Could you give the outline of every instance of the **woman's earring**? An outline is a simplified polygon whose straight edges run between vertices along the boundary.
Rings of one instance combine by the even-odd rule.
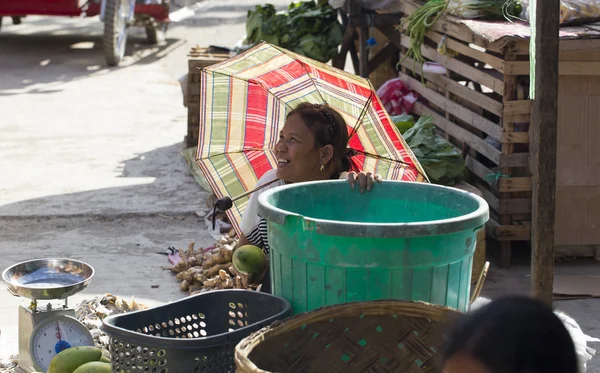
[[[325,169],[324,165],[321,165],[320,170],[322,173]]]

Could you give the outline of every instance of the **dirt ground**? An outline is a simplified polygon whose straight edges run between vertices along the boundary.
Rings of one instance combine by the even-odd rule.
[[[105,66],[100,43],[102,27],[98,19],[27,17],[21,25],[4,24],[0,33],[0,132],[0,264],[2,270],[17,262],[40,257],[66,257],[83,260],[94,266],[96,273],[89,288],[71,299],[71,305],[107,292],[126,297],[135,296],[138,301],[151,305],[178,299],[185,295],[179,291],[172,275],[160,267],[167,264],[165,255],[159,255],[169,246],[186,247],[189,241],[207,246],[212,240],[201,216],[207,212],[204,202],[206,195],[190,175],[180,154],[186,129],[187,112],[183,105],[178,79],[187,71],[186,55],[191,45],[219,45],[231,47],[244,35],[246,11],[263,2],[247,0],[211,0],[196,16],[170,28],[166,42],[156,46],[147,46],[142,29],[131,29],[126,61],[121,67],[109,68]],[[0,359],[16,352],[17,330],[17,306],[28,302],[0,290]],[[529,279],[527,265],[517,264],[510,270],[491,269],[483,295],[493,297],[504,293],[527,292]],[[589,335],[600,336],[600,318],[597,311],[600,301],[596,300],[559,301],[556,306],[572,315]],[[600,265],[595,262],[577,261],[558,267],[557,274],[575,270],[598,275]],[[600,358],[596,357],[588,367],[588,372],[600,372]],[[280,8],[287,5],[288,1],[270,1]]]

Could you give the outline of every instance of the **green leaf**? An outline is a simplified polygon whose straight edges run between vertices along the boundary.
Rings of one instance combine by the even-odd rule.
[[[404,133],[404,138],[407,143],[423,167],[430,180],[434,183],[445,185],[453,185],[464,178],[466,170],[465,162],[462,158],[462,153],[453,145],[443,138],[436,135],[434,131],[435,127],[430,116],[421,116],[415,125]]]
[[[337,12],[327,3],[319,5],[314,1],[302,1],[289,4],[287,11],[276,13],[273,5],[256,6],[255,11],[249,11],[246,23],[247,38],[245,43],[251,46],[263,41],[269,42],[322,62],[327,62],[335,56],[343,38],[343,28],[337,19]]]

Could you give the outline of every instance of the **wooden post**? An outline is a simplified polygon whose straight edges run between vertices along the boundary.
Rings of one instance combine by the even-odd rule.
[[[532,236],[531,289],[532,295],[551,306],[553,297],[555,203],[558,97],[559,23],[559,0],[534,0],[529,2],[533,8],[530,13],[531,25],[531,59],[532,95],[533,103],[530,130],[530,152],[533,181],[532,216]]]

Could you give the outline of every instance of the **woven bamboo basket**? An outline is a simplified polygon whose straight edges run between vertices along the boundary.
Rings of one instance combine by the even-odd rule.
[[[355,373],[370,372],[437,373],[441,372],[438,356],[448,322],[461,314],[453,309],[421,302],[393,301],[374,301],[376,302],[352,303],[327,307],[277,322],[250,335],[236,346],[234,357],[238,373],[270,373],[274,372],[299,373]]]

